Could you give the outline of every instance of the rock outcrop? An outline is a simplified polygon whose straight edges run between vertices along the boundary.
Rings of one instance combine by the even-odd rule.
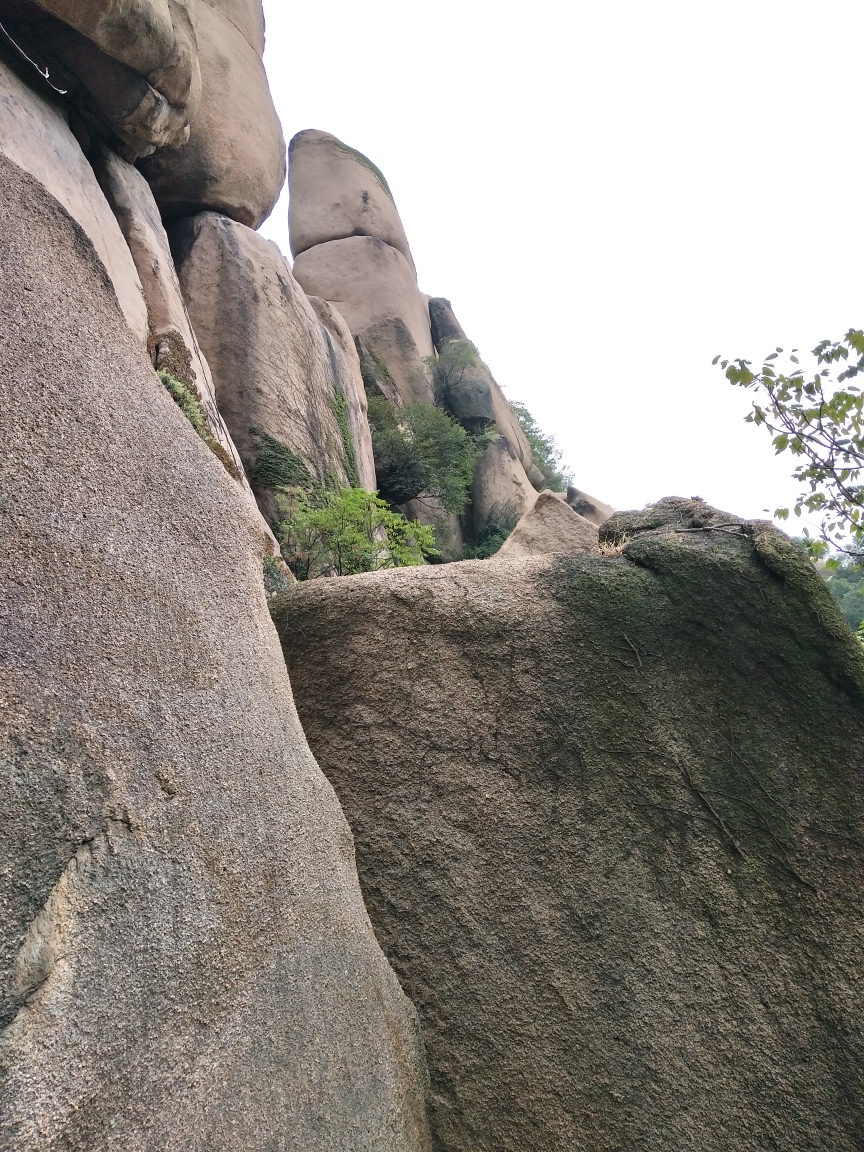
[[[434,354],[427,301],[418,288],[416,273],[403,227],[384,176],[369,159],[327,133],[308,130],[295,135],[289,147],[289,225],[295,277],[308,294],[324,298],[335,305],[364,350],[382,365],[401,404],[434,403],[430,374],[424,360]]]
[[[550,491],[544,491],[539,494],[531,509],[520,519],[512,533],[504,542],[496,554],[501,557],[515,558],[556,553],[568,553],[598,554],[599,550],[599,534],[596,526],[573,510],[558,496]]]
[[[474,533],[479,536],[491,522],[503,519],[518,520],[534,506],[538,494],[528,480],[521,462],[509,439],[503,436],[499,436],[492,440],[477,464],[471,489],[471,514]]]
[[[219,212],[253,229],[258,227],[273,209],[285,179],[285,144],[262,62],[261,0],[197,0],[197,32],[203,97],[192,121],[189,141],[182,148],[161,151],[141,164],[164,216],[192,215],[207,210]]]
[[[583,517],[599,527],[614,515],[614,510],[611,506],[571,485],[568,488],[566,496],[567,502],[571,508]]]
[[[433,1141],[442,1152],[509,1152],[636,1148],[660,1152],[782,1149],[786,1152],[852,1152],[864,1144],[864,981],[860,980],[864,703],[864,659],[822,581],[799,550],[768,524],[742,522],[695,502],[672,500],[639,514],[618,514],[602,530],[606,555],[490,560],[299,585],[275,611],[304,729],[353,826],[363,890],[376,933],[420,1013],[430,1061]]]
[[[317,245],[297,255],[293,266],[294,274],[306,293],[324,298],[331,302],[344,317],[353,335],[362,339],[384,363],[395,384],[403,404],[434,402],[431,380],[423,359],[434,354],[427,311],[418,288],[414,271],[400,251],[376,237],[356,236]]]
[[[429,1148],[423,1115],[422,1063],[413,1012],[376,943],[358,890],[349,828],[303,737],[261,584],[262,533],[241,492],[168,396],[124,318],[97,249],[51,189],[0,155],[0,286],[4,384],[0,426],[0,700],[0,1147],[15,1152],[72,1147],[87,1152],[185,1152],[189,1149],[420,1152]]]
[[[4,28],[20,51],[20,59],[27,62],[36,83],[37,67],[54,87],[67,94],[71,103],[106,134],[122,142],[130,159],[151,154],[156,148],[181,146],[189,137],[189,123],[196,111],[202,93],[195,22],[195,0],[0,0]]]
[[[4,60],[0,57],[0,153],[40,182],[54,198],[58,200],[95,247],[130,329],[143,345],[149,334],[147,309],[140,280],[133,259],[120,228],[68,123],[68,111],[50,92],[40,94],[22,80]]]
[[[363,155],[328,133],[307,129],[295,135],[289,145],[290,179],[289,229],[291,250],[295,257],[317,245],[354,236],[376,237],[400,252],[414,269],[413,261],[405,232],[385,177],[377,167]]]
[[[178,222],[170,234],[180,281],[192,322],[213,375],[217,401],[267,519],[274,519],[277,511],[273,495],[275,487],[334,479],[342,484],[359,483],[357,448],[348,414],[359,424],[365,403],[359,372],[341,364],[334,341],[322,325],[276,245],[223,215],[207,213]],[[368,480],[368,453],[372,450],[367,426],[359,445],[364,477]]]
[[[149,185],[137,169],[103,146],[99,148],[93,158],[94,169],[101,187],[117,219],[139,274],[149,318],[148,346],[157,368],[166,370],[192,389],[199,399],[210,432],[233,462],[242,481],[246,483],[243,466],[218,407],[211,373],[192,327],[182,296],[167,235]]]

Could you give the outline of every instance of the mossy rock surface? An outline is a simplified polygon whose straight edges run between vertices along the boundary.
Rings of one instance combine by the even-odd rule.
[[[864,657],[823,582],[796,547],[769,525],[718,514],[699,501],[667,500],[642,513],[619,514],[602,529],[606,555],[478,561],[302,585],[273,602],[301,720],[316,757],[334,785],[354,831],[361,882],[376,934],[420,1013],[430,1064],[434,1147],[449,1152],[609,1152],[850,1151],[864,1147],[864,913],[861,899],[864,799]]]

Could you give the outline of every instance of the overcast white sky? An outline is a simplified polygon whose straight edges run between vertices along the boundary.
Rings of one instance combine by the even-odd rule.
[[[521,399],[558,442],[579,486],[620,508],[637,507],[665,495],[700,495],[724,510],[751,516],[792,500],[791,461],[774,457],[767,434],[742,422],[749,402],[710,363],[716,352],[758,358],[776,345],[805,347],[864,323],[859,255],[862,83],[853,50],[864,34],[864,6],[844,0],[731,0],[707,5],[677,0],[504,4],[481,0],[374,0],[300,4],[264,0],[268,24],[267,69],[287,139],[302,128],[326,129],[365,153],[385,172],[404,221],[424,292],[449,297],[461,322],[511,399]],[[285,199],[261,230],[288,251]]]

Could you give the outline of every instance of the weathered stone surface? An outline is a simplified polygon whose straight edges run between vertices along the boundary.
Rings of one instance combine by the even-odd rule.
[[[289,144],[289,232],[292,255],[296,256],[317,245],[354,236],[363,236],[377,238],[402,253],[413,270],[413,260],[403,226],[385,178],[375,165],[363,155],[328,133],[315,130],[307,130],[296,134]]]
[[[335,407],[337,398],[330,345],[322,326],[277,246],[244,226],[213,212],[178,222],[170,232],[180,283],[193,325],[213,375],[217,401],[265,515],[272,520],[276,511],[273,496],[275,477],[261,467],[261,454],[270,436],[286,447],[313,479],[323,480],[333,474],[341,483],[349,483],[344,446]],[[299,474],[281,481],[286,484],[304,482]]]
[[[414,498],[397,508],[408,521],[415,521],[433,528],[435,532],[435,547],[437,554],[430,562],[439,563],[447,563],[458,561],[462,556],[465,544],[464,535],[460,518],[443,507],[439,499],[432,497]]]
[[[265,44],[265,25],[263,8],[261,0],[198,0],[199,3],[206,3],[226,17],[242,34],[259,56],[263,56]]]
[[[614,515],[614,509],[602,501],[570,485],[567,491],[567,503],[579,514],[599,527]]]
[[[534,506],[538,494],[528,480],[521,462],[508,438],[500,436],[492,441],[477,465],[471,491],[473,526],[476,535],[480,535],[491,521],[498,521],[504,518],[519,519]]]
[[[329,348],[334,379],[338,381],[346,401],[346,415],[351,434],[356,470],[356,482],[368,491],[374,491],[376,487],[376,477],[371,435],[368,419],[367,401],[358,354],[353,338],[342,316],[329,302],[318,297],[308,297],[309,302],[329,338]]]
[[[165,368],[197,392],[211,433],[226,451],[239,471],[243,484],[247,483],[241,460],[218,408],[211,372],[191,325],[179,285],[167,235],[149,185],[139,171],[106,148],[100,148],[92,159],[96,176],[114,212],[128,245],[141,281],[150,321],[150,345],[155,354],[156,367]]]
[[[273,209],[285,179],[285,147],[280,124],[274,107],[260,54],[241,30],[246,3],[221,3],[218,9],[201,0],[198,5],[197,31],[203,97],[192,122],[190,140],[183,148],[164,150],[142,162],[141,167],[152,187],[163,216],[192,215],[208,209],[222,213],[253,229],[258,227]]]
[[[480,377],[486,382],[495,423],[500,434],[507,439],[517,454],[526,473],[530,475],[533,469],[531,448],[503,392],[486,365],[481,361]],[[468,338],[453,311],[449,300],[442,298],[430,298],[428,305],[431,329],[436,350],[440,352],[443,347],[452,340],[463,340]]]
[[[166,0],[34,0],[40,8],[68,24],[93,42],[105,53],[145,76],[155,71],[165,63],[174,48],[174,29],[170,10]]]
[[[116,136],[130,157],[147,155],[162,146],[178,146],[188,139],[189,123],[201,91],[193,0],[121,0],[117,4],[93,3],[73,4],[60,0],[47,0],[39,4],[26,0],[3,0],[3,19],[6,32],[56,85],[68,93],[68,99],[87,119],[99,121],[103,130]]]
[[[556,495],[548,490],[539,494],[533,506],[519,521],[511,535],[504,541],[496,556],[515,558],[556,553],[575,553],[596,554],[599,550],[599,532],[595,525],[577,513]]]
[[[418,289],[414,272],[402,253],[383,241],[372,237],[355,236],[318,245],[301,253],[294,262],[294,275],[307,293],[329,300],[344,317],[352,333],[363,338],[382,360],[392,376],[404,404],[415,402],[433,403],[433,394],[429,374],[422,361],[433,354],[428,312]]]
[[[430,1061],[433,1140],[441,1152],[572,1152],[577,1149],[725,1152],[856,1152],[864,1141],[864,983],[860,978],[864,705],[863,657],[822,582],[798,549],[766,523],[708,530],[733,520],[697,502],[673,501],[642,515],[616,517],[603,529],[610,547],[630,535],[621,555],[497,559],[301,585],[279,604],[279,626],[304,729],[353,826],[361,881],[376,933],[421,1014]]]
[[[64,208],[88,236],[105,268],[129,327],[143,344],[148,335],[147,309],[136,268],[119,226],[77,141],[69,128],[63,109],[32,89],[0,59],[0,153],[35,178]]]
[[[168,397],[124,322],[96,253],[73,219],[31,178],[0,156],[0,322],[3,334],[3,402],[0,408],[0,793],[0,1148],[14,1152],[67,1148],[85,1152],[234,1152],[426,1149],[413,1014],[373,937],[357,884],[349,828],[303,737],[261,585],[262,536],[241,493]]]

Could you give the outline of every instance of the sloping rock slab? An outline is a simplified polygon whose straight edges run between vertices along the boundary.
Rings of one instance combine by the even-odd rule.
[[[864,658],[820,578],[797,548],[766,523],[743,524],[690,501],[673,501],[634,517],[616,516],[603,531],[609,555],[490,560],[303,584],[278,603],[277,618],[305,733],[354,827],[361,881],[377,935],[420,1012],[430,1059],[435,1148],[450,1152],[612,1152],[621,1149],[716,1152],[852,1152],[864,1146],[864,1015],[862,869],[864,862]]]
[[[80,1152],[425,1150],[420,1061],[412,1012],[375,941],[358,889],[349,828],[303,737],[261,584],[262,534],[240,490],[169,398],[124,321],[94,248],[63,208],[26,174],[0,156],[0,329],[3,335],[3,402],[0,411],[0,1080],[0,1147],[11,1152],[72,1148]]]
[[[35,178],[55,197],[86,234],[96,250],[110,280],[129,327],[143,344],[148,338],[148,317],[140,279],[123,235],[91,168],[69,126],[63,108],[32,89],[0,58],[0,153]]]
[[[513,531],[498,551],[497,556],[512,558],[555,553],[598,553],[599,536],[597,527],[581,516],[549,490],[539,494],[532,508],[521,518]]]

